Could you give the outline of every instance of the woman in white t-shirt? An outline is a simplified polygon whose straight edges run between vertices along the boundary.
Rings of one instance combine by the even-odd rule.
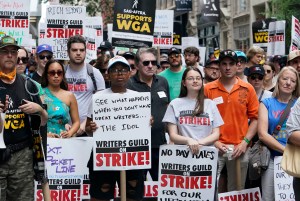
[[[170,139],[176,144],[187,144],[193,153],[197,153],[201,145],[211,145],[219,139],[219,127],[224,124],[221,116],[214,101],[205,98],[204,94],[203,77],[199,69],[191,67],[187,67],[182,78],[180,95],[170,103],[163,119],[163,122],[167,122]]]

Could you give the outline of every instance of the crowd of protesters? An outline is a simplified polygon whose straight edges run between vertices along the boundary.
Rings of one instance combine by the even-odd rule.
[[[288,56],[278,55],[268,58],[262,48],[253,45],[247,52],[228,50],[221,51],[218,58],[211,56],[203,66],[199,62],[201,58],[197,47],[188,47],[182,51],[174,47],[160,52],[154,48],[141,48],[135,52],[115,52],[110,42],[104,40],[97,49],[97,58],[89,63],[85,63],[86,43],[82,36],[77,35],[68,39],[67,52],[70,59],[68,63],[55,60],[51,46],[47,44],[38,45],[35,53],[30,53],[24,48],[17,45],[13,37],[6,36],[0,39],[0,89],[1,97],[0,110],[23,118],[12,119],[15,124],[4,128],[4,142],[12,150],[9,158],[5,160],[0,152],[0,174],[1,200],[33,200],[33,178],[30,163],[30,115],[37,114],[41,117],[41,124],[47,123],[47,136],[55,138],[65,138],[85,136],[91,136],[98,127],[92,120],[92,97],[95,92],[99,94],[151,92],[151,115],[152,169],[146,170],[127,171],[127,200],[141,200],[143,196],[143,183],[147,170],[153,179],[158,181],[159,146],[167,143],[165,132],[169,134],[171,142],[175,144],[186,144],[195,154],[202,145],[214,145],[219,151],[219,155],[217,175],[220,193],[224,188],[228,191],[238,190],[237,182],[235,160],[239,159],[241,166],[241,176],[242,188],[253,187],[261,187],[263,201],[274,201],[274,157],[282,155],[288,138],[295,144],[299,143],[298,125],[294,122],[289,123],[296,128],[287,130],[285,119],[280,131],[276,136],[271,135],[278,124],[280,117],[291,99],[295,105],[300,94],[300,50],[291,51]],[[119,175],[112,171],[93,171],[92,154],[89,163],[91,185],[90,190],[91,200],[108,200],[113,198],[115,181],[119,180]],[[249,181],[248,174],[249,152],[252,144],[259,139],[271,150],[271,158],[268,168],[257,182]],[[32,101],[25,91],[24,84],[26,77],[30,77],[39,89],[39,95],[46,107],[37,102]],[[179,121],[182,114],[192,117],[201,117],[209,119],[210,125],[197,125],[191,126],[183,121]],[[294,178],[295,199],[300,201],[299,188],[299,178]],[[297,115],[292,117],[297,120]]]

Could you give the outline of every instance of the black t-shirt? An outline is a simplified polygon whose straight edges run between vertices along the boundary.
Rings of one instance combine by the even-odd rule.
[[[154,120],[153,124],[151,128],[151,147],[154,148],[159,148],[159,146],[166,143],[165,132],[165,125],[162,121],[168,105],[170,101],[169,88],[169,86],[167,80],[163,77],[158,75],[154,75],[153,77],[153,81],[151,87],[150,87],[145,83],[140,81],[138,74],[138,73],[130,79],[127,84],[127,88],[135,91],[142,92],[150,92],[151,94],[151,116],[152,114]]]
[[[33,73],[31,78],[37,82],[41,84],[41,81],[42,77],[36,72]]]
[[[9,95],[9,102],[4,125],[4,141],[6,145],[15,144],[29,140],[31,137],[31,133],[29,121],[29,116],[21,111],[18,107],[20,106],[22,99],[30,100],[30,96],[26,93],[25,88],[25,80],[21,76],[17,74],[14,83],[10,84],[3,83],[0,78],[0,94],[6,93],[5,94]]]

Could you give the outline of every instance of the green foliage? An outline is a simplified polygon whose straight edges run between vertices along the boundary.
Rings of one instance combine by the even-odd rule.
[[[300,1],[298,0],[271,0],[272,8],[273,8],[272,13],[272,17],[276,17],[278,21],[279,20],[286,20],[286,47],[287,51],[286,51],[287,53],[291,42],[291,23],[292,15],[299,19],[300,19],[300,11],[299,13],[300,7]]]

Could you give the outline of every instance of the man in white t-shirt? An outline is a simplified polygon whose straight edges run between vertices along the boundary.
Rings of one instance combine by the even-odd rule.
[[[93,93],[97,91],[105,89],[105,83],[103,77],[100,72],[100,71],[95,68],[84,62],[86,54],[86,42],[84,38],[80,35],[76,35],[69,38],[67,45],[67,50],[70,61],[69,60],[69,65],[66,66],[66,72],[65,76],[68,84],[68,90],[73,92],[77,100],[79,109],[80,127],[76,135],[79,136],[85,134],[85,127],[88,109],[88,106],[91,100]]]

